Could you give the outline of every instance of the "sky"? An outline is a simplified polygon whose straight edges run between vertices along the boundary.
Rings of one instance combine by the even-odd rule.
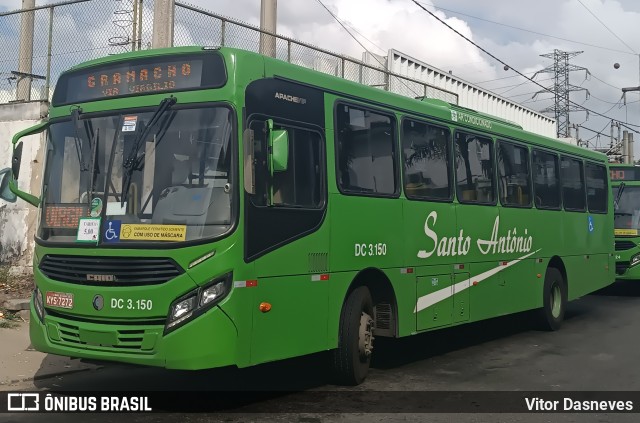
[[[318,0],[278,0],[278,33],[338,53],[361,59],[364,50],[354,37],[372,53],[386,55],[388,50],[395,49],[535,110],[539,111],[552,105],[549,94],[532,95],[542,88],[517,75],[513,68],[528,76],[552,64],[552,60],[540,56],[558,50],[584,52],[571,59],[571,65],[588,68],[590,75],[587,80],[584,71],[570,73],[570,83],[589,90],[588,100],[584,91],[572,93],[571,100],[590,109],[592,113],[572,112],[569,121],[580,125],[580,138],[589,141],[591,146],[604,146],[609,144],[609,120],[614,119],[629,123],[631,129],[640,129],[640,108],[640,92],[627,93],[626,106],[622,105],[622,87],[640,87],[640,3],[636,0],[538,0],[534,2],[521,0],[420,0],[422,5],[465,36],[508,65],[510,69],[505,71],[503,65],[433,18],[410,0],[321,0],[349,30],[351,35],[329,14]],[[126,1],[101,0],[98,7],[105,10],[99,19],[78,14],[68,16],[67,28],[94,20],[87,37],[70,37],[70,42],[87,43],[97,46],[104,44],[108,34],[116,35],[117,30],[108,15]],[[189,3],[228,17],[255,25],[259,24],[260,0],[190,0]],[[182,40],[201,39],[194,31],[203,31],[204,27],[177,20],[176,36]],[[0,12],[19,8],[22,0],[0,0]],[[550,87],[552,74],[542,73],[535,78],[541,84]],[[0,16],[0,49],[3,42],[2,20]],[[38,0],[37,6],[51,2]],[[91,13],[96,16],[94,3]]]

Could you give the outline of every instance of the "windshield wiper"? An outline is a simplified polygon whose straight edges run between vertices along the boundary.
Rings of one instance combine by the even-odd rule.
[[[623,182],[622,181],[618,188],[617,195],[616,193],[616,197],[614,200],[614,210],[617,210],[619,207],[619,202],[625,187],[625,183]]]
[[[177,101],[176,97],[171,96],[162,100],[159,105],[158,108],[151,117],[147,125],[141,133],[135,138],[131,152],[124,161],[123,166],[126,169],[124,185],[121,201],[121,208],[124,204],[125,200],[127,197],[134,171],[139,170],[139,167],[144,157],[144,153],[140,156],[138,155],[139,151],[145,140],[150,134],[152,130],[157,124],[168,109],[174,105]]]
[[[96,160],[99,146],[99,132],[100,128],[96,128],[95,132],[93,135],[93,142],[91,146],[91,163],[89,177],[90,177],[89,184],[90,188],[89,191],[88,200],[89,206],[93,199],[93,192],[95,191],[96,177],[97,174],[100,173],[100,167]]]
[[[96,173],[100,172],[99,166],[96,165],[96,156],[98,148],[99,137],[98,130],[94,133],[90,119],[83,122],[80,121],[80,115],[82,111],[81,107],[76,107],[71,111],[72,123],[74,130],[74,142],[78,158],[79,167],[80,173],[89,171],[88,187],[86,191],[88,204],[90,204],[93,196],[92,194],[95,189],[95,181]],[[85,159],[84,142],[80,135],[80,129],[81,125],[84,130],[89,149],[89,162]]]
[[[82,145],[82,140],[79,133],[79,116],[82,110],[78,107],[72,110],[71,114],[72,118],[72,122],[74,129],[74,141],[78,157],[78,161],[80,168],[81,173],[82,172],[90,170],[84,160],[84,155]]]

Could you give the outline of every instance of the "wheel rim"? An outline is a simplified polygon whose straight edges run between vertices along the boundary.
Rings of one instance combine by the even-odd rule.
[[[554,318],[559,318],[561,311],[561,292],[559,284],[556,282],[552,287],[550,295],[551,313]]]
[[[373,320],[370,315],[363,311],[360,319],[358,343],[359,354],[362,361],[366,361],[371,355],[373,347]]]

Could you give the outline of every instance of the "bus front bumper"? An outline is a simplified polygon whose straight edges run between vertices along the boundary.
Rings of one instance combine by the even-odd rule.
[[[113,361],[175,369],[194,370],[237,365],[236,352],[238,334],[235,325],[220,308],[215,307],[192,321],[164,335],[164,325],[144,325],[108,323],[97,323],[73,319],[58,315],[46,314],[42,324],[35,310],[32,297],[30,309],[30,335],[32,346],[39,351],[58,355],[104,361]]]

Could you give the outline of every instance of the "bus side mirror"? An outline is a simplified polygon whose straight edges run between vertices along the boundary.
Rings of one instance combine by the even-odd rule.
[[[12,164],[11,171],[13,175],[16,180],[19,178],[19,174],[23,147],[23,143],[19,142],[14,148],[12,156]]]
[[[12,203],[16,201],[17,197],[9,188],[9,182],[11,178],[11,169],[7,168],[0,170],[0,198],[8,202]]]
[[[273,130],[273,122],[270,118],[267,122],[268,126],[268,138],[269,152],[270,172],[272,177],[275,172],[287,171],[289,147],[288,134],[287,130],[282,129],[278,130]]]

